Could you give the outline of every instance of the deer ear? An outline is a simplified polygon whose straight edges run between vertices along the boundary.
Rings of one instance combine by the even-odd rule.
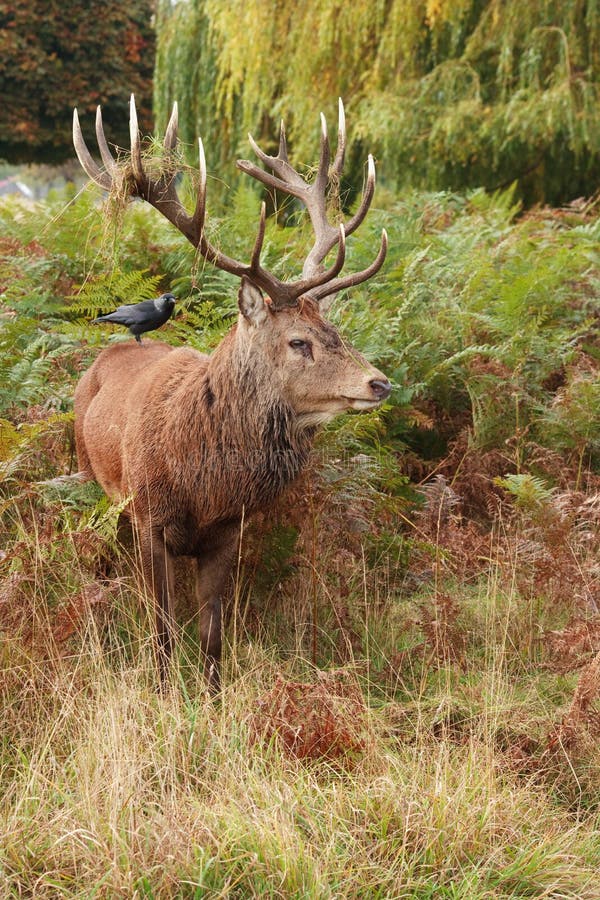
[[[269,312],[261,291],[254,285],[250,281],[246,276],[243,276],[238,294],[238,302],[239,308],[242,314],[248,322],[256,326],[261,325],[267,317]]]

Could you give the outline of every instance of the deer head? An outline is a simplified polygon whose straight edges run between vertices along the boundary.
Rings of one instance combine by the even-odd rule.
[[[244,276],[238,298],[241,313],[238,325],[238,337],[243,347],[243,363],[255,356],[259,357],[261,367],[269,372],[269,378],[277,380],[276,394],[284,398],[295,414],[300,426],[313,426],[321,424],[338,414],[351,409],[363,411],[374,409],[390,393],[390,385],[382,374],[373,369],[364,356],[342,338],[337,329],[323,318],[315,301],[304,296],[297,306],[274,311],[258,289]]]

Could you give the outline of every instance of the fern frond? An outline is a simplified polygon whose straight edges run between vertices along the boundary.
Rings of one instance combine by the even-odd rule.
[[[543,506],[550,501],[556,489],[547,486],[546,482],[540,477],[529,474],[508,474],[503,477],[494,478],[494,483],[503,488],[513,496],[518,507],[529,510]]]
[[[69,318],[74,319],[86,317],[92,318],[121,304],[134,304],[157,296],[160,292],[161,276],[147,274],[148,270],[135,270],[131,272],[124,272],[118,268],[107,274],[88,279],[80,288],[78,292],[67,299],[73,299],[66,312]]]

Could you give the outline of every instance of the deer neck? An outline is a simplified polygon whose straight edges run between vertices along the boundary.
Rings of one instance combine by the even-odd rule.
[[[240,340],[235,327],[225,338],[210,358],[199,396],[204,405],[202,416],[207,425],[211,454],[216,447],[221,464],[220,479],[228,479],[234,495],[241,499],[246,509],[259,506],[277,497],[299,473],[307,461],[316,429],[301,427],[293,410],[283,397],[280,381],[259,351],[251,349]]]

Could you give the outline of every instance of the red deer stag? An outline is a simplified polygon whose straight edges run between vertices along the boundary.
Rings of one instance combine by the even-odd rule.
[[[176,348],[154,341],[142,346],[130,341],[106,348],[82,378],[75,393],[75,427],[79,468],[88,477],[95,478],[112,498],[132,497],[129,510],[138,540],[144,581],[155,602],[158,664],[163,682],[172,652],[171,605],[173,590],[171,558],[182,555],[194,558],[203,663],[211,688],[218,689],[221,648],[221,597],[230,576],[243,517],[268,508],[305,465],[317,427],[345,410],[373,410],[389,395],[391,387],[386,377],[345,341],[319,313],[319,300],[364,281],[381,269],[388,245],[384,231],[376,260],[362,272],[339,277],[345,257],[345,238],[364,221],[374,192],[375,170],[371,156],[362,201],[356,214],[338,228],[327,221],[326,196],[330,180],[339,181],[346,143],[343,109],[341,102],[337,153],[330,168],[330,149],[323,115],[319,164],[313,183],[308,183],[289,163],[282,124],[278,156],[267,156],[250,137],[252,149],[271,172],[241,159],[237,167],[266,185],[299,199],[307,209],[316,238],[298,280],[284,283],[263,267],[260,260],[265,230],[264,202],[250,263],[233,260],[210,243],[205,231],[206,167],[201,140],[199,188],[194,213],[188,214],[176,193],[174,168],[163,167],[157,176],[151,176],[143,165],[134,99],[130,98],[131,166],[124,176],[109,151],[98,107],[95,129],[104,168],[98,167],[87,148],[74,110],[74,145],[85,172],[107,192],[124,181],[128,195],[143,198],[163,214],[214,266],[240,277],[238,321],[210,356],[185,347]],[[177,107],[175,103],[163,144],[171,152],[177,142]],[[337,256],[329,269],[322,263],[337,244]]]

